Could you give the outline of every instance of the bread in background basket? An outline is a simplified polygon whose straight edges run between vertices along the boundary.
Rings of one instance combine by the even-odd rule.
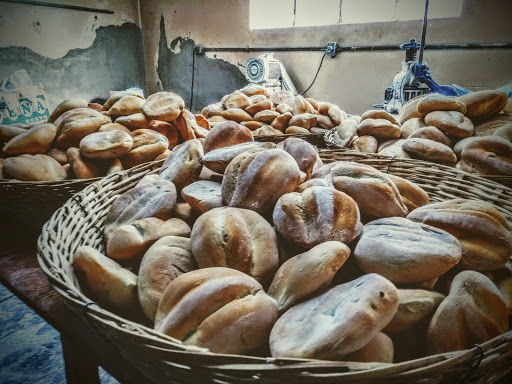
[[[344,148],[396,158],[414,158],[456,167],[462,170],[480,175],[512,187],[512,118],[510,107],[510,100],[505,93],[494,91],[477,91],[456,98],[435,94],[420,96],[409,101],[403,108],[399,116],[394,116],[382,110],[371,110],[363,113],[359,125],[347,120],[324,135],[327,146],[333,148]]]
[[[111,340],[134,364],[157,383],[173,377],[184,383],[200,379],[204,382],[238,382],[244,377],[257,376],[260,383],[275,382],[275,378],[323,383],[352,378],[362,382],[396,382],[397,377],[450,382],[470,374],[472,378],[501,377],[510,369],[512,334],[504,324],[508,319],[506,297],[499,290],[507,285],[499,283],[512,275],[501,255],[499,265],[466,277],[456,263],[473,247],[464,241],[473,212],[460,209],[456,214],[462,218],[458,226],[435,229],[421,217],[409,221],[406,205],[399,219],[410,223],[408,227],[392,221],[366,234],[365,227],[373,223],[359,214],[356,189],[340,192],[333,186],[366,183],[364,193],[374,196],[375,203],[401,198],[405,183],[399,188],[393,180],[403,177],[427,192],[430,202],[419,203],[442,216],[435,204],[453,200],[478,201],[492,244],[491,233],[511,251],[510,222],[512,215],[511,189],[442,165],[436,170],[420,161],[377,160],[376,171],[359,173],[337,169],[346,165],[341,151],[322,151],[313,176],[324,180],[324,186],[296,188],[307,180],[306,172],[297,179],[300,159],[279,148],[248,148],[240,153],[225,146],[225,156],[233,156],[224,171],[220,187],[223,206],[203,205],[212,220],[201,220],[201,213],[181,200],[177,189],[152,186],[155,179],[171,184],[180,176],[173,172],[188,156],[169,156],[163,163],[145,164],[105,178],[84,190],[55,213],[38,240],[39,264],[59,293],[95,330]],[[113,272],[125,268],[136,274],[145,254],[128,263],[119,260],[114,269],[107,254],[109,239],[117,228],[156,213],[161,221],[178,217],[192,226],[190,242],[173,240],[167,254],[159,243],[159,257],[149,248],[153,260],[157,260],[151,276],[145,272],[145,299],[150,293],[158,303],[154,323],[152,315],[140,324],[115,314],[105,297],[85,296],[82,289],[95,281],[81,278],[73,271],[73,256],[84,246],[91,246],[103,255],[103,269]],[[202,251],[198,269],[188,272],[179,266],[195,255],[194,244],[215,244],[215,256]],[[452,321],[438,315],[433,326],[431,320],[444,301],[461,309],[465,321]],[[385,258],[375,258],[364,246],[355,257],[351,254],[364,236],[381,243]],[[427,328],[435,341],[440,332],[445,339],[464,335],[440,351],[427,348]],[[279,259],[273,282],[258,277],[272,265],[267,257],[277,249]],[[314,237],[322,240],[305,244],[294,236],[293,226],[307,237],[315,229]],[[278,155],[296,162],[296,171],[272,161]],[[454,245],[449,255],[440,247],[432,247],[437,238]],[[279,194],[263,191],[276,180],[282,181]],[[244,275],[241,280],[217,268],[234,268]],[[181,190],[195,184],[208,174],[204,169]],[[402,271],[412,274],[408,284],[395,277]],[[172,150],[182,152],[185,146],[195,151],[193,139]],[[441,326],[448,323],[459,331],[448,333]],[[198,222],[212,226],[208,231],[195,228]],[[430,274],[413,274],[415,264]],[[139,236],[154,239],[142,226]],[[278,301],[286,306],[287,296],[293,304],[286,312]],[[390,341],[396,353],[390,365]],[[361,364],[347,362],[354,359],[372,361]],[[392,329],[385,327],[400,313]],[[497,304],[487,307],[480,305],[481,300]],[[486,333],[472,332],[485,324]],[[194,155],[190,160],[201,165],[201,159]],[[456,288],[467,284],[472,288],[464,291]],[[352,206],[347,212],[338,202]],[[223,189],[225,180],[229,180],[230,188]],[[486,215],[486,208],[499,218]],[[146,284],[149,278],[161,283]],[[349,211],[351,220],[343,220]],[[250,209],[251,215],[241,214]],[[230,210],[239,214],[225,214]]]

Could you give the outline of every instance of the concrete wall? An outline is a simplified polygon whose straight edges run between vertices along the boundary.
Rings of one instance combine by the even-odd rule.
[[[282,29],[251,31],[249,27],[249,1],[225,0],[146,0],[140,3],[144,42],[148,92],[152,93],[160,89],[173,90],[183,96],[189,108],[190,103],[194,44],[209,47],[249,46],[254,47],[277,46],[324,46],[330,41],[335,41],[344,46],[361,45],[402,44],[413,38],[420,40],[422,20]],[[315,83],[306,96],[335,103],[350,113],[361,113],[372,108],[372,104],[382,102],[385,90],[399,71],[405,54],[402,50],[381,52],[344,52],[333,58],[327,57]],[[441,84],[457,84],[472,90],[502,86],[512,81],[512,50],[487,49],[475,51],[451,50],[425,51],[424,59],[430,66],[434,79]],[[461,17],[457,18],[429,20],[426,44],[449,43],[512,42],[512,26],[510,19],[512,4],[511,0],[465,0]],[[209,103],[216,102],[224,95],[246,84],[244,77],[246,60],[260,53],[209,53],[195,56],[194,70],[193,109],[197,110]],[[321,59],[323,52],[276,52],[273,56],[282,61],[299,92],[307,88],[313,79]]]
[[[50,103],[50,111],[63,100],[70,97],[80,97],[90,100],[94,98],[107,98],[110,90],[121,90],[134,86],[145,89],[145,74],[142,33],[140,27],[138,0],[90,0],[86,1],[52,1],[52,3],[70,4],[115,11],[109,14],[4,2],[0,7],[0,80],[12,72],[21,69],[26,69],[34,83],[40,83],[45,87]]]

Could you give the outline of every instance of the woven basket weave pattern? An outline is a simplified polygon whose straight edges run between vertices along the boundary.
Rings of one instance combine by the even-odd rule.
[[[154,331],[150,327],[131,322],[97,306],[81,292],[71,268],[71,257],[80,245],[90,245],[101,251],[105,249],[102,231],[108,208],[119,195],[130,189],[145,175],[157,172],[162,162],[145,164],[117,174],[111,175],[87,187],[57,211],[45,225],[38,241],[38,259],[42,269],[54,287],[64,298],[69,307],[85,319],[93,330],[110,341],[133,365],[147,376],[149,382],[196,383],[322,383],[450,383],[466,382],[479,383],[494,382],[508,372],[512,366],[512,335],[511,331],[479,346],[467,350],[436,355],[396,364],[336,362],[313,360],[224,355],[210,353],[203,349],[184,345],[179,341]],[[372,165],[381,170],[415,181],[427,191],[434,202],[456,197],[475,198],[491,202],[512,222],[512,190],[478,177],[474,179],[448,167],[432,168],[430,162],[427,167],[417,162],[376,159],[354,158],[342,151],[321,150],[320,155],[324,162],[342,160],[357,161]]]

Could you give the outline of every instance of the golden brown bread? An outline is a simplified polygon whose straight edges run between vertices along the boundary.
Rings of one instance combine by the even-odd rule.
[[[474,127],[471,120],[460,112],[456,111],[434,111],[427,114],[424,118],[425,123],[430,126],[434,126],[438,128],[442,131],[456,138],[460,139],[472,136],[474,132]]]
[[[429,325],[427,332],[427,346],[430,354],[442,353],[466,349],[475,344],[480,344],[506,332],[508,328],[508,318],[506,306],[499,291],[491,280],[481,273],[474,271],[462,271],[454,278],[448,295],[438,307]]]
[[[298,165],[300,170],[306,174],[306,180],[310,179],[313,172],[313,169],[318,160],[320,162],[317,148],[312,145],[306,141],[299,138],[289,137],[282,142],[282,149],[288,153],[294,158]]]
[[[159,155],[167,149],[169,145],[169,141],[167,137],[151,129],[140,129],[132,131],[131,135],[133,140],[133,144],[129,152],[124,155],[120,158],[125,168],[130,168],[137,165],[154,160]]]
[[[429,113],[435,111],[457,111],[465,115],[467,108],[465,103],[458,98],[443,95],[439,93],[432,93],[422,97],[417,104],[417,110],[421,117],[425,117]]]
[[[29,129],[7,141],[3,148],[3,152],[8,155],[33,154],[41,154],[46,152],[52,144],[56,136],[57,131],[55,126],[49,122],[45,124],[37,124],[30,127]]]
[[[170,92],[158,92],[148,96],[141,108],[143,113],[147,115],[149,118],[162,121],[171,122],[175,120],[180,114],[185,105],[183,99],[177,94]]]
[[[262,122],[266,124],[270,124],[280,115],[278,112],[270,110],[265,110],[258,112],[254,115],[253,120]]]
[[[393,182],[396,185],[404,203],[410,212],[411,211],[421,206],[427,205],[430,201],[429,195],[420,187],[416,184],[402,177],[391,174],[386,174]]]
[[[61,115],[69,110],[79,108],[87,108],[88,106],[87,101],[81,98],[71,98],[63,101],[54,109],[48,120],[48,123],[52,123]]]
[[[325,292],[306,301],[292,307],[277,320],[270,335],[270,349],[273,357],[285,357],[308,358],[331,360],[342,360],[345,355],[360,349],[374,338],[377,333],[393,318],[398,306],[397,289],[390,281],[376,274],[367,274],[348,283],[338,285]]]
[[[357,127],[357,132],[358,136],[370,135],[375,137],[377,140],[381,141],[400,138],[401,134],[400,127],[397,125],[392,123],[387,119],[379,119],[367,118],[359,123]]]
[[[279,130],[274,128],[270,125],[263,125],[263,126],[253,131],[252,134],[254,136],[266,136],[283,135],[283,132]],[[308,132],[306,128],[305,131],[309,133],[309,130]],[[299,129],[303,129],[305,128],[301,128]]]
[[[320,293],[329,286],[336,273],[345,262],[350,254],[350,249],[344,244],[338,241],[327,241],[316,246],[305,252],[290,258],[281,265],[277,271],[267,292],[272,297],[276,300],[280,314],[281,314],[297,303],[314,294]]]
[[[102,306],[119,314],[123,315],[140,311],[140,308],[137,291],[137,277],[134,273],[123,267],[94,248],[87,246],[80,246],[73,255],[72,262],[72,266],[81,288],[87,296],[96,301]]]
[[[223,99],[223,104],[225,108],[226,109],[235,108],[243,110],[252,104],[252,100],[248,96],[243,93],[239,91],[235,91]]]
[[[199,217],[194,224],[191,235],[192,251],[199,268],[212,267],[230,267],[245,273],[251,276],[265,286],[269,284],[278,266],[279,260],[276,234],[273,228],[262,216],[251,210],[229,207],[220,207],[208,211]]]
[[[10,157],[3,160],[3,177],[7,179],[15,179],[25,181],[60,181],[66,179],[67,174],[63,166],[54,159],[46,155],[40,154],[32,155],[28,154],[25,154],[14,157]]]
[[[80,146],[79,146],[81,154],[89,158],[102,159],[112,159],[117,158],[126,154],[130,151],[133,145],[133,140],[129,133],[119,130],[113,130],[111,131],[97,132],[89,134],[80,141]]]
[[[448,165],[457,163],[457,158],[451,147],[436,141],[420,138],[407,138],[402,145],[402,149],[414,158]]]
[[[256,120],[258,119],[253,119],[253,117],[247,112],[242,109],[238,108],[230,108],[223,111],[222,110],[221,116],[229,120],[236,121],[234,122],[240,123],[244,121],[249,121]]]
[[[0,145],[2,141],[3,142],[6,142],[18,135],[26,132],[26,129],[20,127],[9,125],[0,124]]]
[[[115,122],[124,126],[128,128],[132,131],[138,129],[145,129],[150,127],[153,121],[154,120],[150,118],[140,111],[139,113],[132,114],[123,116],[119,116],[115,121]]]
[[[470,172],[474,172],[485,175],[501,175],[512,176],[512,143],[504,138],[497,136],[486,136],[470,142],[465,145],[461,152],[461,169]]]
[[[178,193],[186,186],[198,180],[202,167],[202,165],[200,161],[203,155],[203,147],[198,139],[193,139],[180,144],[173,148],[173,149],[162,165],[159,172],[160,178],[173,182],[177,189]]]
[[[155,241],[165,236],[173,236],[190,237],[191,228],[182,219],[172,218],[166,221],[153,217],[148,217],[122,225],[116,228],[108,239],[106,249],[107,255],[112,258],[118,260],[140,260],[144,254]]]
[[[272,217],[276,229],[282,236],[296,244],[306,248],[311,248],[326,241],[338,241],[348,244],[361,233],[362,226],[358,207],[355,201],[346,194],[329,187],[310,187],[299,193],[295,192],[284,194],[276,203]]]
[[[130,129],[119,123],[107,123],[105,124],[104,124],[99,128],[97,132],[104,132],[116,130],[119,130],[127,133],[130,134]]]
[[[79,148],[73,147],[69,147],[66,152],[67,160],[70,165],[74,175],[78,179],[87,179],[100,177],[104,175],[104,171],[101,163],[95,160],[86,157],[82,155]]]
[[[458,100],[464,103],[467,107],[466,116],[477,121],[481,121],[489,117],[498,113],[504,109],[507,104],[508,98],[507,94],[498,91],[490,90],[485,90],[481,91],[471,92],[465,95],[460,96]]]
[[[278,106],[282,104],[285,104],[293,108],[295,98],[292,92],[285,90],[275,91],[270,97],[271,102],[272,101],[275,106]],[[279,111],[281,113],[285,113],[280,111]]]
[[[392,363],[394,358],[394,347],[392,339],[389,336],[382,332],[378,332],[370,342],[360,349],[345,356],[344,361],[367,362],[371,362]]]
[[[377,153],[378,143],[377,139],[373,136],[369,135],[365,135],[356,137],[355,137],[350,146],[351,149],[362,152],[369,153]]]
[[[311,113],[303,113],[301,114],[297,114],[292,117],[288,122],[289,126],[296,126],[308,129],[308,130],[317,125],[317,116]]]
[[[111,106],[106,114],[114,119],[120,116],[126,116],[131,115],[142,112],[141,108],[145,101],[145,100],[138,96],[128,95],[123,97],[117,101]]]
[[[173,183],[162,179],[157,179],[150,182],[142,183],[123,193],[114,201],[110,207],[106,216],[105,223],[104,233],[107,240],[115,229],[124,224],[128,224],[140,219],[151,217],[155,217],[163,220],[167,220],[171,217],[171,213],[176,203],[177,196],[175,187]]]
[[[414,132],[418,130],[427,126],[422,118],[414,117],[416,118],[411,118],[404,122],[401,126],[401,138],[403,139],[407,138]]]
[[[349,195],[357,204],[359,208],[363,222],[369,221],[380,218],[398,216],[403,217],[407,215],[408,210],[403,202],[398,189],[388,176],[372,167],[367,165],[350,162],[340,162],[330,170],[332,178],[333,185],[336,189]]]
[[[199,214],[204,213],[214,208],[222,207],[221,182],[219,182],[208,180],[199,180],[188,185],[181,190],[181,196],[191,207],[195,211]]]
[[[416,118],[420,118],[421,116],[417,108],[419,101],[425,96],[421,95],[413,98],[408,101],[401,109],[399,115],[397,119],[399,125],[403,126],[405,122],[411,119]]]
[[[296,95],[294,98],[293,105],[294,111],[294,115],[307,114],[314,114],[315,110],[313,106],[301,95]]]
[[[240,154],[233,159],[225,170],[222,186],[222,193],[223,203],[228,206],[251,209],[263,215],[271,214],[275,204],[281,195],[295,190],[301,179],[301,172],[294,158],[285,151],[277,149],[254,149]]]
[[[393,124],[395,125],[399,125],[398,121],[396,120],[395,116],[384,110],[368,110],[361,115],[360,119],[361,123],[364,120],[369,118],[374,119],[385,119],[389,121]]]
[[[460,262],[462,254],[461,246],[456,238],[449,233],[435,227],[412,221],[402,217],[390,217],[372,221],[364,226],[357,244],[354,250],[354,256],[360,268],[367,273],[377,273],[397,284],[409,284],[425,282],[438,277]]]
[[[142,99],[144,99],[142,95],[135,91],[130,89],[126,89],[128,90],[119,91],[112,93],[103,105],[103,111],[107,111],[119,100],[123,97],[126,96],[136,96]]]
[[[427,127],[420,128],[410,134],[407,138],[421,138],[430,140],[438,142],[451,147],[453,146],[452,140],[441,130],[434,126],[425,126]]]
[[[145,252],[141,261],[138,273],[138,295],[142,309],[148,318],[154,321],[159,303],[167,286],[175,279],[182,274],[197,269],[197,265],[192,255],[189,238],[173,235],[169,235],[160,238]]]
[[[245,108],[245,112],[249,113],[252,116],[256,115],[255,114],[264,110],[268,110],[272,109],[273,105],[272,101],[268,99],[266,99],[261,101],[254,104],[254,100],[252,100],[253,104]]]
[[[91,133],[98,131],[103,124],[111,122],[111,118],[89,108],[76,108],[63,113],[60,117],[56,119],[55,124],[57,128],[57,134],[56,143],[60,148],[78,147],[81,139]]]
[[[432,204],[418,208],[410,213],[407,218],[443,229],[455,236],[462,245],[462,259],[459,265],[464,268],[473,269],[479,271],[486,271],[496,269],[504,265],[512,254],[512,235],[510,227],[503,215],[491,204],[483,201],[466,199],[454,199]]]
[[[346,120],[337,126],[333,136],[333,141],[338,145],[342,147],[348,147],[356,135],[358,130],[358,125],[355,121],[351,120]]]
[[[233,121],[226,121],[218,124],[209,131],[207,135],[203,146],[205,154],[215,149],[242,143],[254,141],[251,130]]]
[[[184,344],[204,347],[215,353],[221,353],[242,354],[250,352],[266,345],[270,331],[278,316],[277,303],[266,294],[259,283],[248,275],[233,269],[220,267],[213,267],[200,269],[180,275],[169,284],[159,304],[155,320],[155,330],[181,340]]]

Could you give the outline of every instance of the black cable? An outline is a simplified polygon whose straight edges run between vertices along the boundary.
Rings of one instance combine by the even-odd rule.
[[[196,47],[193,48],[192,68],[192,73],[190,99],[190,107],[189,111],[193,113],[192,109],[193,107],[193,98],[194,84],[195,66],[195,57]]]
[[[321,61],[315,76],[312,82],[308,88],[299,95],[301,95],[305,94],[313,85],[315,82],[320,70],[322,66],[323,61],[327,54],[327,52],[326,51],[322,57]]]

